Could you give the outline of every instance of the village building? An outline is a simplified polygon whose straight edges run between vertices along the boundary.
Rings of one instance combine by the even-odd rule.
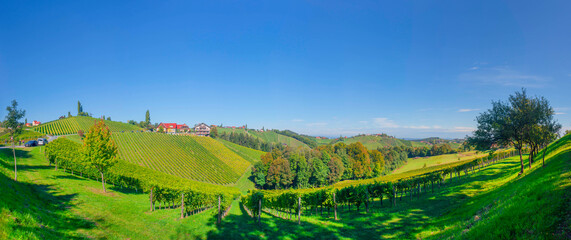
[[[186,124],[168,123],[161,123],[157,126],[156,130],[157,132],[162,128],[165,133],[172,133],[170,134],[178,133],[187,132],[191,129]]]
[[[211,127],[210,127],[204,123],[199,123],[201,124],[196,124],[194,127],[195,135],[200,136],[209,136],[210,134]]]
[[[41,124],[41,122],[39,121],[34,120],[32,123],[32,126],[37,126]]]

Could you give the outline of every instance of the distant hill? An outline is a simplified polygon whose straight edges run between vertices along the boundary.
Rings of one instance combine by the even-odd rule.
[[[420,142],[400,139],[385,135],[360,135],[352,137],[334,140],[331,142],[344,142],[347,144],[355,143],[356,142],[361,142],[368,150],[376,149],[380,147],[391,147],[400,146],[417,147],[421,147],[428,146],[428,144]]]
[[[116,132],[111,135],[117,143],[119,148],[119,157],[127,161],[159,171],[169,174],[198,181],[219,184],[231,184],[236,182],[245,172],[250,165],[249,161],[240,156],[240,154],[253,155],[252,153],[246,153],[246,149],[240,149],[238,154],[221,143],[209,137],[174,135],[157,133],[141,132],[124,132],[126,133]]]
[[[439,138],[437,137],[431,137],[429,138],[419,139],[413,140],[411,141],[422,143],[427,143],[432,145],[437,144],[445,144],[443,143],[451,144],[449,145],[453,148],[459,148],[462,144],[464,141],[464,139],[451,139],[453,140]]]
[[[80,129],[86,133],[90,130],[88,129],[97,121],[101,119],[96,118],[81,116],[77,116],[75,117],[70,117],[56,120],[31,128],[31,130],[42,133],[52,135],[56,135],[77,134]],[[112,132],[133,131],[141,131],[144,130],[137,126],[125,123],[107,120],[103,120]]]

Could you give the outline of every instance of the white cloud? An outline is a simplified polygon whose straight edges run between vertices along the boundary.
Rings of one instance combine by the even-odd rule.
[[[302,122],[305,120],[301,119],[293,119],[292,122]]]
[[[375,125],[382,128],[397,128],[400,126],[394,122],[394,121],[387,118],[374,118],[373,120]]]
[[[431,127],[427,126],[404,126],[404,128],[415,129],[431,129]]]
[[[473,67],[469,69],[472,70],[477,70],[480,68],[476,66]]]
[[[555,115],[562,115],[567,113],[561,112],[555,112]]]
[[[467,112],[478,111],[481,109],[460,109],[456,112]]]
[[[455,127],[452,129],[450,129],[450,132],[467,133],[475,131],[476,129],[472,127]]]
[[[508,67],[492,67],[486,68],[482,67],[477,71],[470,71],[459,75],[459,79],[462,80],[480,83],[480,84],[493,85],[508,86],[525,87],[536,88],[546,86],[549,80],[549,79],[542,76],[523,73],[512,69]]]

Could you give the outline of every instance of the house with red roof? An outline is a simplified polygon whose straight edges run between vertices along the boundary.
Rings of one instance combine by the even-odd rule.
[[[159,130],[161,127],[165,133],[174,133],[183,132],[187,132],[191,129],[185,124],[169,123],[161,123],[157,126],[156,131],[160,131]]]
[[[32,126],[37,126],[41,124],[41,122],[39,121],[34,120],[32,123]]]

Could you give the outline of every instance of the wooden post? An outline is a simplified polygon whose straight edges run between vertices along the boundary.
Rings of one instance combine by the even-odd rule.
[[[218,216],[217,223],[220,224],[221,222],[221,198],[219,194],[218,201]]]
[[[298,224],[300,224],[301,212],[301,198],[299,195],[298,202]]]
[[[258,223],[260,223],[261,208],[262,206],[261,199],[259,199],[259,203],[258,216]]]
[[[181,202],[181,219],[185,218],[184,217],[184,193],[182,193]]]
[[[333,219],[338,220],[337,215],[337,208],[336,197],[336,193],[333,193],[334,209],[334,216],[335,218]]]
[[[150,211],[152,212],[154,208],[153,203],[153,188],[151,188],[150,195]]]
[[[394,184],[393,187],[393,206],[396,206],[396,190]]]

